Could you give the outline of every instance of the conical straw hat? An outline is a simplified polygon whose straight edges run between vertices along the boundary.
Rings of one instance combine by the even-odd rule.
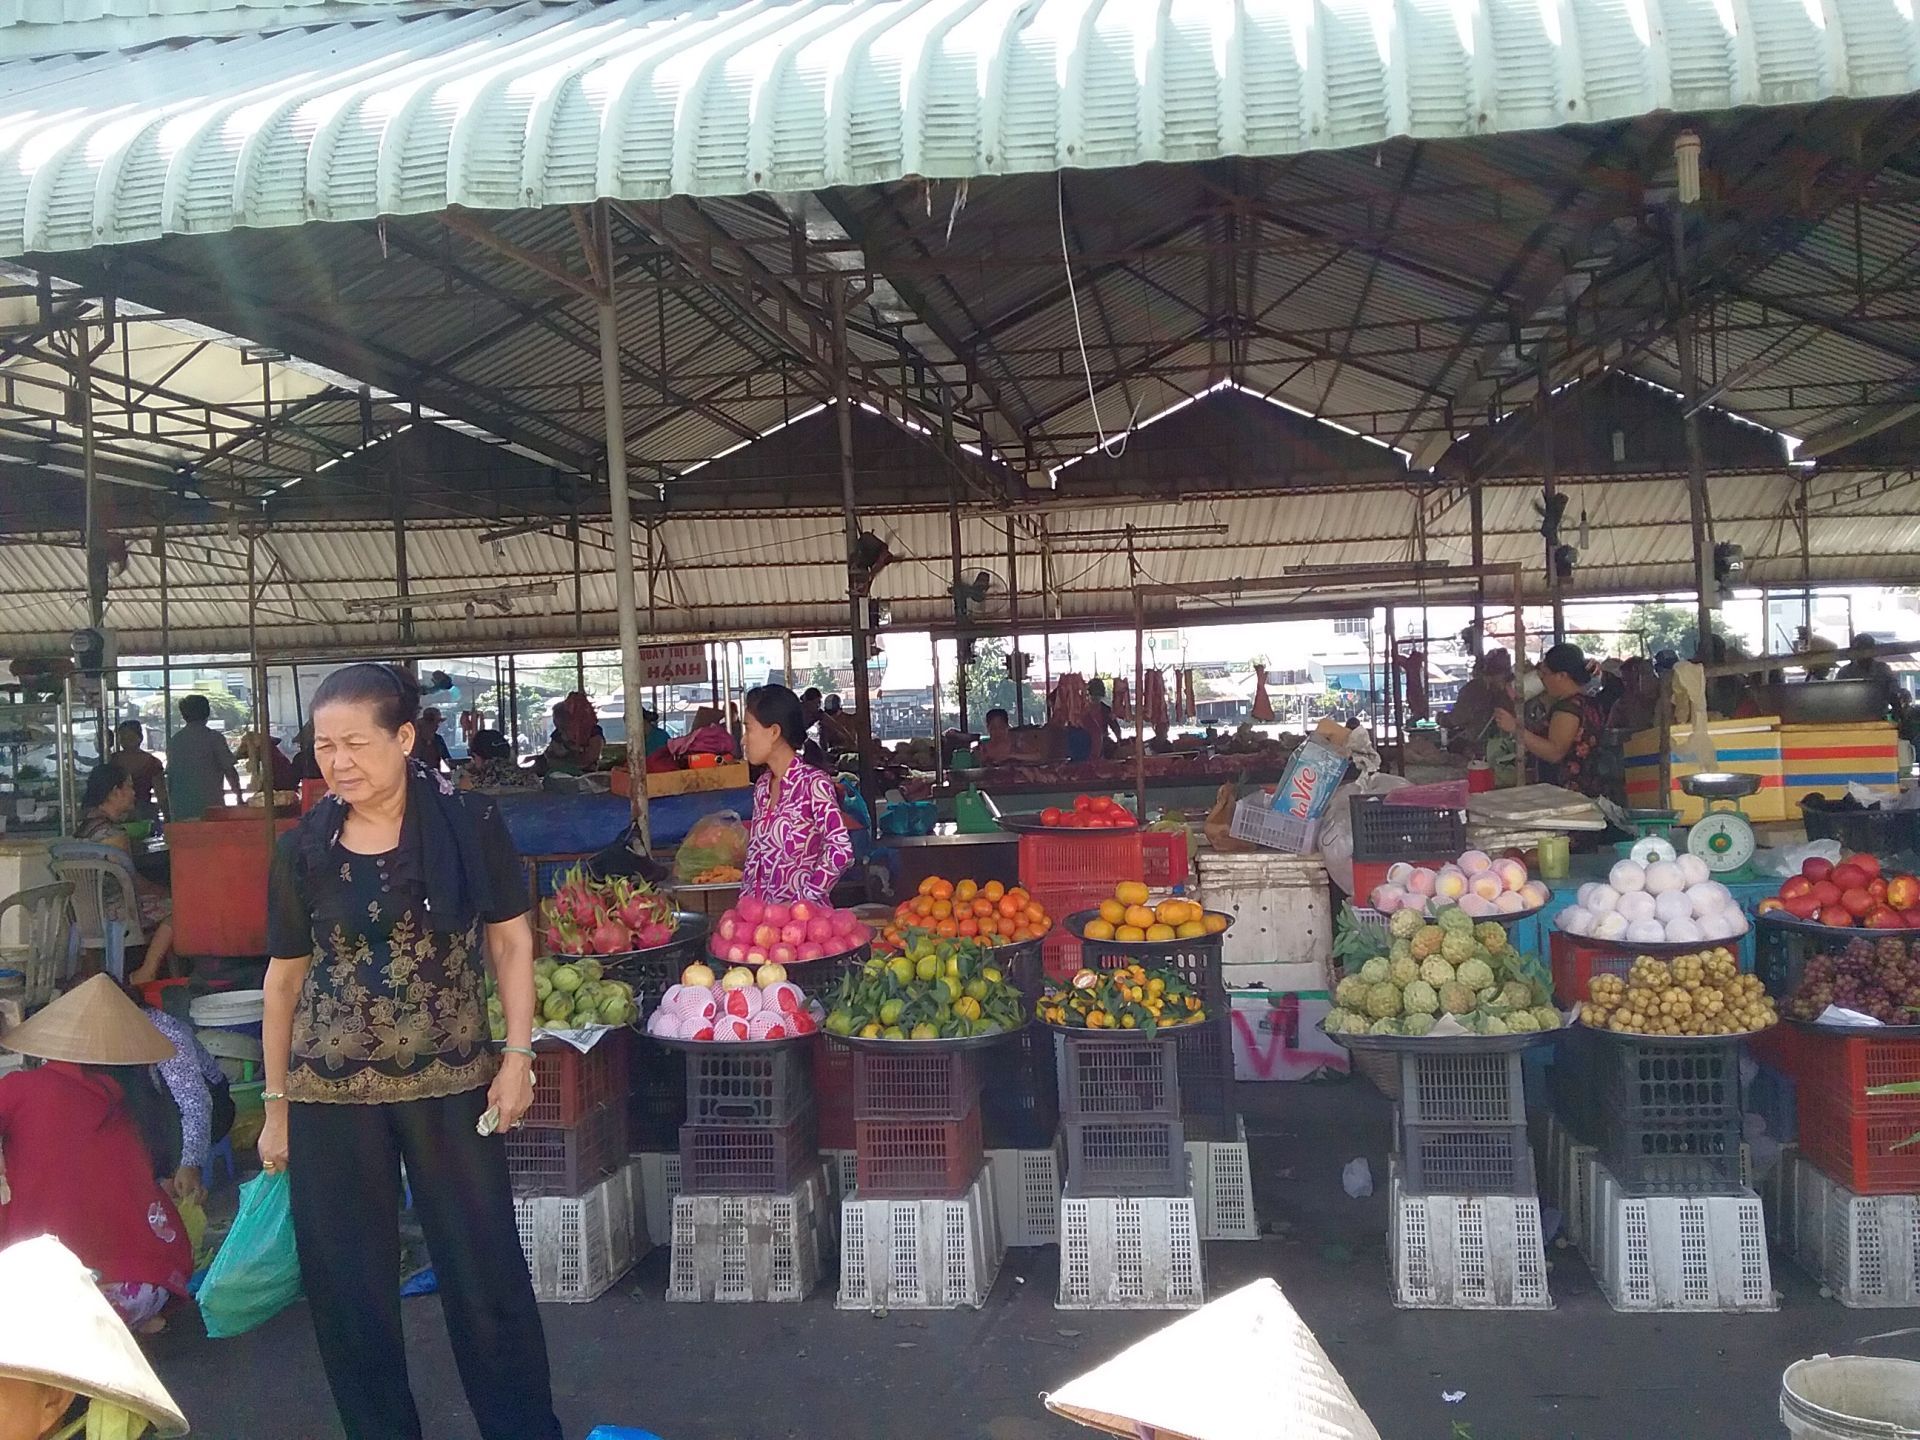
[[[58,999],[19,1026],[0,1036],[0,1046],[42,1059],[104,1065],[151,1065],[173,1058],[175,1046],[141,1012],[110,977],[100,973]]]
[[[80,1260],[58,1240],[46,1235],[0,1250],[0,1293],[19,1300],[0,1307],[0,1375],[40,1383],[115,1404],[144,1418],[163,1437],[186,1435],[188,1423],[151,1368],[126,1326],[117,1317]]]

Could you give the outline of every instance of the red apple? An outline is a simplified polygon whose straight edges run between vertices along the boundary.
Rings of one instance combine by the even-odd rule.
[[[1903,927],[1911,929],[1920,929],[1920,906],[1903,911],[1902,915]]]
[[[1853,927],[1856,923],[1856,917],[1843,905],[1834,905],[1821,908],[1815,918],[1822,924],[1838,928]]]
[[[1910,874],[1901,873],[1893,876],[1887,883],[1886,902],[1895,909],[1906,910],[1920,906],[1920,879]]]
[[[1835,867],[1830,877],[1831,881],[1843,891],[1864,886],[1871,877],[1867,871],[1853,860],[1848,860]]]
[[[1856,918],[1862,917],[1875,907],[1875,900],[1863,886],[1854,886],[1846,889],[1842,896],[1841,905]]]
[[[1812,892],[1818,905],[1824,907],[1840,904],[1843,892],[1840,886],[1832,880],[1815,882]]]
[[[1832,861],[1820,856],[1813,856],[1805,859],[1800,873],[1809,880],[1818,881],[1829,879],[1834,866]]]
[[[1885,905],[1876,905],[1866,916],[1863,923],[1867,928],[1886,929],[1901,928],[1903,923],[1899,914]]]
[[[1863,852],[1850,857],[1848,862],[1863,870],[1870,878],[1882,874],[1882,867],[1876,856]]]
[[[1819,910],[1817,902],[1811,894],[1802,894],[1785,898],[1781,902],[1785,909],[1798,919],[1807,920],[1816,918]]]
[[[1767,897],[1759,902],[1756,908],[1756,914],[1763,915],[1776,912],[1791,913],[1783,901],[1777,897]]]
[[[1876,876],[1869,881],[1866,887],[1869,893],[1878,901],[1884,901],[1887,894],[1887,883],[1883,878]]]
[[[1784,881],[1778,893],[1780,899],[1787,900],[1814,894],[1815,888],[1814,882],[1804,876],[1791,876]]]

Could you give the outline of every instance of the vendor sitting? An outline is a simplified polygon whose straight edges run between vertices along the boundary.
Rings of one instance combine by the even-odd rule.
[[[176,1048],[141,1013],[111,978],[97,974],[0,1038],[0,1046],[46,1063],[0,1076],[0,1149],[9,1202],[0,1206],[0,1246],[51,1233],[93,1271],[106,1298],[129,1327],[148,1333],[161,1328],[163,1310],[186,1295],[193,1255],[185,1226],[170,1196],[153,1177],[166,1149],[169,1120],[165,1101],[154,1088],[147,1068],[173,1058]]]
[[[669,748],[672,736],[658,721],[657,713],[652,708],[642,708],[643,725],[644,767],[649,773],[661,773],[681,768]]]
[[[669,740],[668,747],[671,754],[683,765],[691,755],[712,754],[725,759],[734,759],[737,754],[732,734],[726,726],[722,713],[716,706],[702,706],[695,713],[687,735]]]
[[[598,722],[597,712],[584,692],[576,691],[553,707],[552,716],[553,728],[552,737],[544,753],[535,764],[541,774],[583,774],[599,769],[606,734]]]
[[[126,825],[136,806],[134,783],[118,764],[110,761],[95,768],[89,775],[83,796],[83,815],[76,839],[106,845],[126,853],[131,866],[133,851]],[[173,943],[172,900],[167,889],[136,871],[133,876],[134,894],[142,927],[149,939],[143,961],[125,978],[130,984],[139,985],[161,978]]]
[[[1538,761],[1542,780],[1594,798],[1609,793],[1603,765],[1606,720],[1589,688],[1596,677],[1579,646],[1563,642],[1548,648],[1538,666],[1550,704],[1546,734],[1537,734],[1522,727],[1512,710],[1503,707],[1492,712],[1495,723]]]
[[[489,728],[475,731],[469,741],[469,757],[456,776],[456,787],[465,790],[492,790],[537,787],[540,779],[532,771],[517,765],[511,746],[502,732]]]
[[[215,1059],[200,1042],[192,1024],[156,1008],[142,1006],[142,1014],[173,1045],[173,1056],[155,1065],[148,1074],[159,1093],[171,1100],[176,1117],[169,1123],[166,1150],[156,1157],[156,1177],[178,1203],[204,1202],[207,1161],[211,1149],[229,1134],[237,1115],[228,1078]]]

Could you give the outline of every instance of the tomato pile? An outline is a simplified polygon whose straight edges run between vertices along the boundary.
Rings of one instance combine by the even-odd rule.
[[[1110,796],[1091,796],[1082,793],[1074,799],[1071,808],[1048,807],[1040,813],[1041,825],[1051,828],[1079,829],[1130,828],[1137,823],[1134,814]]]
[[[916,897],[898,904],[893,919],[878,940],[878,947],[890,954],[905,948],[908,931],[924,931],[941,938],[976,937],[991,945],[1013,944],[1046,934],[1052,922],[1045,909],[1022,887],[1008,887],[996,880],[981,884],[971,879],[953,880],[930,876],[920,883]]]
[[[1862,852],[1848,857],[1836,864],[1816,855],[1805,860],[1800,873],[1786,878],[1776,896],[1760,901],[1757,913],[1784,912],[1798,919],[1838,928],[1920,929],[1920,879],[1909,873],[1884,874],[1878,858]]]

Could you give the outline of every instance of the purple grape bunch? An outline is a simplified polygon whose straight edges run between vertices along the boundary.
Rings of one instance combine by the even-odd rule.
[[[1858,936],[1849,940],[1842,950],[1810,957],[1784,1009],[1789,1018],[1813,1020],[1831,1004],[1867,1014],[1887,1024],[1915,1023],[1920,1017],[1920,951],[1899,938]]]

